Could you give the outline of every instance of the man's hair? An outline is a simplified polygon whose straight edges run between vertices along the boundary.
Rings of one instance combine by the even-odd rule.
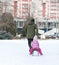
[[[34,22],[36,20],[32,19],[31,18],[31,22]]]

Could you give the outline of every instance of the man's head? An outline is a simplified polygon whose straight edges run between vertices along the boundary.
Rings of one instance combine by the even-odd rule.
[[[30,19],[32,20],[30,21],[34,23],[36,21],[34,19]]]

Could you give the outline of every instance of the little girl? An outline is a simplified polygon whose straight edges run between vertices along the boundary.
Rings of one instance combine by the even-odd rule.
[[[36,51],[35,50],[39,52],[40,55],[44,55],[43,54],[40,48],[39,47],[39,43],[37,39],[37,37],[36,35],[31,43],[31,47],[32,46],[30,50],[30,55],[34,52],[32,51]]]

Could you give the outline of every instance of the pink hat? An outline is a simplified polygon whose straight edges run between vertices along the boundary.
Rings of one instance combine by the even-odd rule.
[[[35,41],[37,38],[36,34],[34,37]]]

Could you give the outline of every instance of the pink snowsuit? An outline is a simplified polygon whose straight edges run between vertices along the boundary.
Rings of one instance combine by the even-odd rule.
[[[32,43],[31,44],[32,48],[30,50],[30,54],[34,53],[32,52],[36,50],[41,54],[39,55],[43,55],[43,54],[40,48],[39,47],[39,43],[37,39],[33,39]]]

